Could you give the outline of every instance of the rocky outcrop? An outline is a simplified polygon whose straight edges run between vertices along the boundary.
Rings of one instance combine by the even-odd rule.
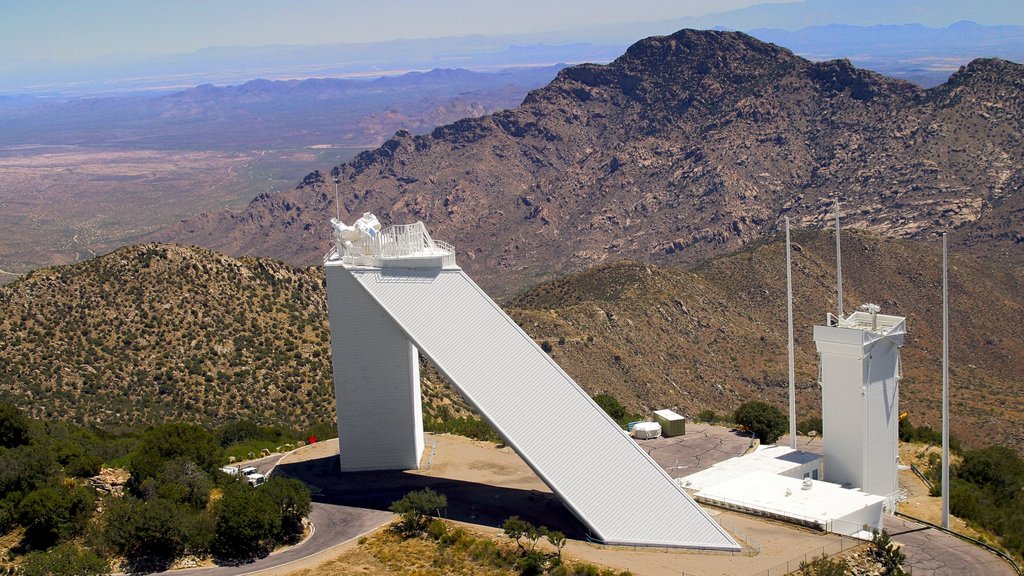
[[[945,230],[978,255],[1024,264],[1019,232],[1024,226],[1020,189],[1024,184],[1024,66],[995,59],[974,61],[942,85],[930,90],[854,67],[846,60],[815,63],[741,33],[683,30],[672,35],[641,40],[610,65],[587,64],[565,69],[546,87],[532,91],[518,108],[442,126],[422,137],[400,132],[382,146],[336,168],[343,219],[374,211],[385,223],[425,220],[434,235],[454,243],[467,270],[492,292],[507,294],[543,278],[622,257],[669,264],[692,264],[759,239],[777,230],[784,215],[805,228],[822,226],[838,196],[846,225],[896,237],[929,238]],[[327,219],[334,214],[333,183],[310,175],[297,190],[255,200],[244,212],[205,216],[161,233],[160,238],[204,245],[231,252],[272,256],[303,264],[316,263],[327,246]]]

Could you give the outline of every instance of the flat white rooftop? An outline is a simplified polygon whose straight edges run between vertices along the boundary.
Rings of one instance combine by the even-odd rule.
[[[820,455],[796,450],[783,446],[765,446],[753,453],[719,462],[709,468],[675,480],[679,485],[689,490],[698,491],[722,484],[740,476],[756,472],[763,472],[776,475],[789,473],[811,465],[821,459]]]
[[[739,511],[786,521],[834,533],[870,538],[871,528],[881,528],[882,508],[885,498],[823,481],[807,479],[808,489],[800,471],[817,467],[819,455],[794,450],[781,446],[772,446],[747,455],[723,461],[706,470],[675,480],[679,485],[695,492],[696,501]]]

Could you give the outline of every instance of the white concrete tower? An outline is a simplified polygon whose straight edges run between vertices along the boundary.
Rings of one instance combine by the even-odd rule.
[[[872,494],[894,498],[898,491],[897,469],[898,449],[900,357],[899,348],[903,344],[905,333],[905,318],[879,314],[879,306],[865,303],[860,310],[844,318],[837,318],[828,313],[826,326],[814,326],[814,337],[820,361],[819,383],[822,388],[822,413],[824,449],[824,479],[830,482],[851,486]]]
[[[350,272],[350,268],[388,270],[395,274],[395,281],[415,281],[416,270],[454,265],[454,251],[431,241],[422,224],[391,227],[383,233],[376,218],[368,213],[350,228],[335,219],[335,247],[325,260],[334,381],[342,471],[417,469],[424,448],[418,355],[417,349],[390,316],[367,292]],[[395,254],[382,253],[382,243]]]

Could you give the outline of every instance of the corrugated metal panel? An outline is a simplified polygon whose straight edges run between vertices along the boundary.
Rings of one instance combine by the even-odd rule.
[[[571,378],[476,285],[459,269],[431,270],[391,270],[351,268],[351,272],[416,345],[502,435],[538,475],[592,531],[594,536],[607,543],[739,550],[737,543],[703,510],[573,382]],[[553,439],[550,423],[571,419],[572,434]]]

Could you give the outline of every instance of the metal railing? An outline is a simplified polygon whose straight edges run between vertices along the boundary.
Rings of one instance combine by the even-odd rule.
[[[896,511],[893,515],[905,518],[917,523],[928,526],[932,528],[954,536],[960,539],[986,549],[993,553],[1010,564],[1012,568],[1018,575],[1022,575],[1022,569],[1013,558],[1001,550],[987,543],[958,532],[943,527],[928,521],[902,512]]]
[[[345,261],[354,261],[367,258],[392,259],[419,256],[441,256],[443,266],[455,266],[455,250],[452,245],[442,241],[432,240],[422,221],[412,224],[391,225],[370,236],[366,236],[346,246],[342,245],[340,240],[335,237],[335,244],[325,257],[325,261],[336,258],[339,254]]]

